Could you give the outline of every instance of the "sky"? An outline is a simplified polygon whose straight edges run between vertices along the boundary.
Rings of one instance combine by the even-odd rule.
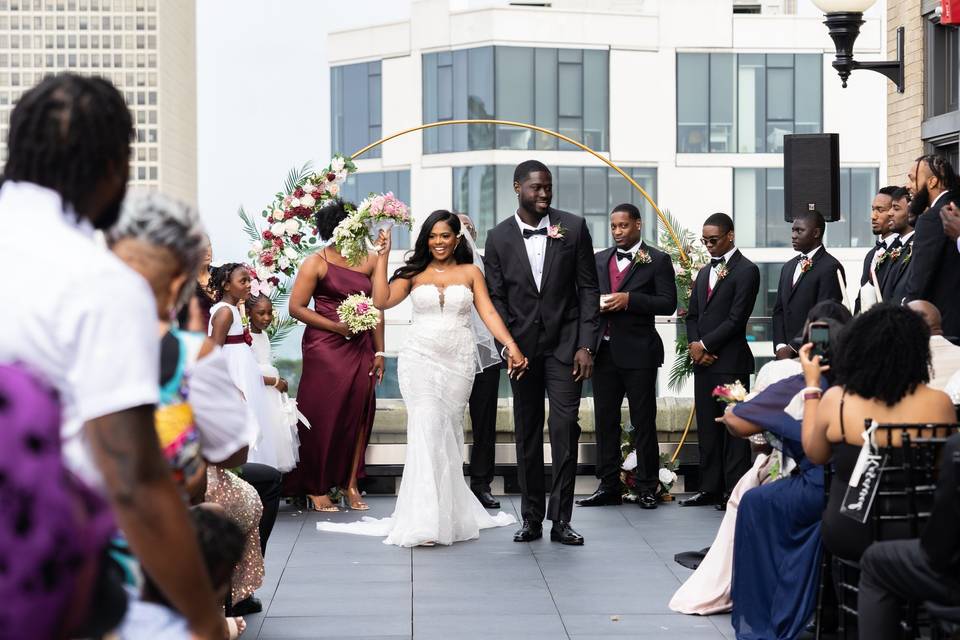
[[[249,211],[258,212],[271,202],[290,168],[309,160],[324,167],[330,155],[329,100],[329,72],[326,51],[327,33],[353,27],[410,18],[409,0],[356,0],[348,5],[330,0],[198,0],[197,9],[198,206],[212,237],[215,262],[245,259],[249,241],[243,233],[236,212],[241,204]]]

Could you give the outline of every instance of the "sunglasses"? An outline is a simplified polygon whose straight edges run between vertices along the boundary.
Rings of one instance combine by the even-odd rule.
[[[710,237],[701,237],[701,241],[703,245],[708,246],[714,245],[718,243],[722,240],[724,236],[712,236]]]

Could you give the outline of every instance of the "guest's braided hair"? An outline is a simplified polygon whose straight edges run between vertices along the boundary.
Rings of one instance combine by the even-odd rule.
[[[234,272],[239,269],[246,269],[247,267],[241,263],[226,263],[213,269],[209,280],[208,289],[213,296],[214,300],[218,302],[222,300],[226,286],[229,282]]]
[[[65,203],[79,210],[85,209],[89,199],[99,182],[112,171],[117,171],[129,164],[130,144],[134,133],[131,115],[120,92],[108,81],[102,78],[65,73],[48,77],[22,95],[11,114],[8,141],[8,158],[4,172],[6,180],[31,182],[57,191]]]

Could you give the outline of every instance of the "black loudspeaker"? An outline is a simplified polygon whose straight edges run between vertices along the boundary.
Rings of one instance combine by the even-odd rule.
[[[819,211],[827,222],[840,221],[839,135],[835,133],[825,134],[792,134],[784,136],[784,214],[786,222],[791,222],[797,212],[812,209]]]

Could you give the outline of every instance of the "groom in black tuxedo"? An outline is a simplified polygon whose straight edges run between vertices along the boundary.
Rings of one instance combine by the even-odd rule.
[[[658,505],[659,483],[659,452],[656,428],[657,373],[664,360],[664,347],[655,325],[655,315],[673,315],[678,304],[674,268],[669,255],[645,244],[642,238],[642,219],[639,209],[631,203],[617,205],[610,216],[610,226],[615,246],[595,254],[602,301],[596,361],[593,381],[597,446],[596,476],[601,482],[595,494],[576,502],[580,506],[620,505],[622,493],[620,477],[621,457],[621,408],[625,394],[628,400],[637,458],[637,487],[640,508],[653,509]]]
[[[552,520],[551,540],[571,545],[583,545],[584,539],[569,525],[572,514],[580,430],[578,416],[583,381],[591,377],[593,369],[593,351],[598,337],[599,289],[591,238],[584,218],[552,208],[552,176],[545,164],[530,159],[515,167],[514,189],[518,197],[518,212],[489,231],[485,245],[486,279],[492,301],[524,354],[529,358],[529,368],[520,379],[512,381],[519,485],[522,493],[522,528],[514,535],[514,541],[525,542],[541,538],[543,517]],[[543,442],[544,396],[549,398],[550,414],[548,422],[552,456],[552,483],[548,508],[545,497]]]

